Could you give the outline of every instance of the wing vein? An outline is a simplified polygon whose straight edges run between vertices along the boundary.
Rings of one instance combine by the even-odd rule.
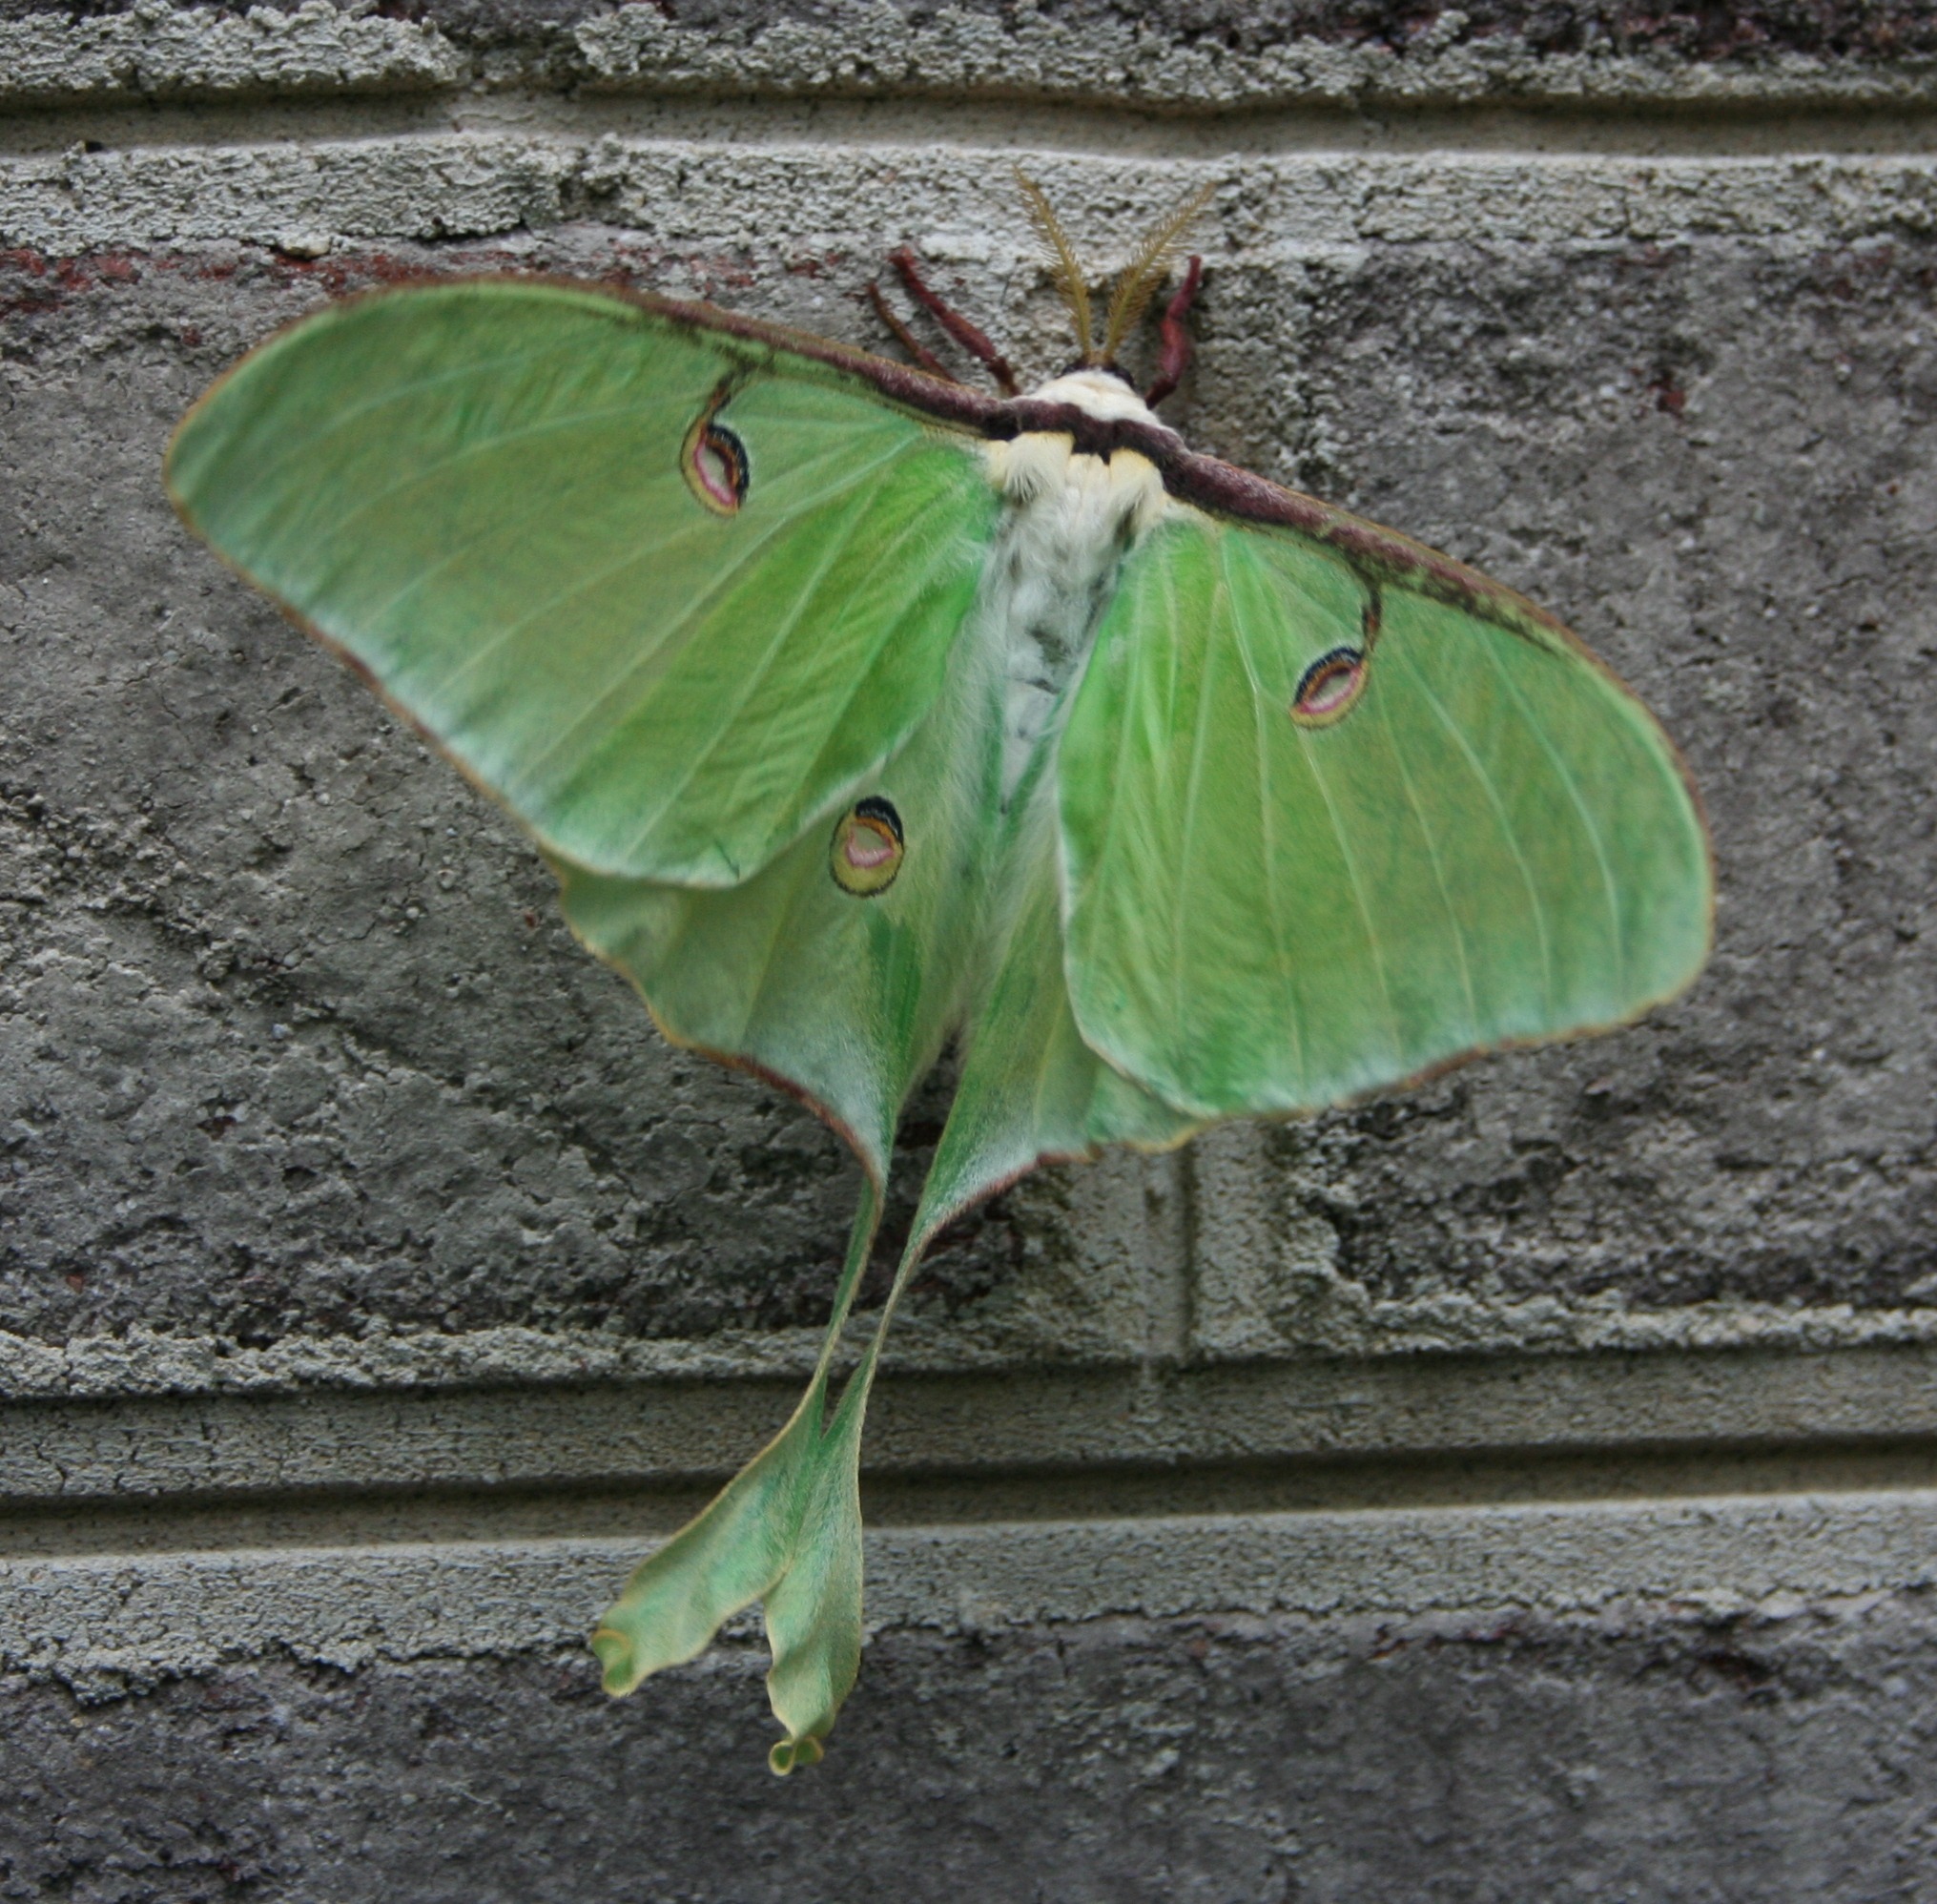
[[[1246,642],[1241,647],[1252,696],[1254,746],[1258,762],[1260,797],[1259,804],[1265,905],[1281,986],[1287,1006],[1301,1096],[1307,1095],[1309,1081],[1304,1002],[1295,961],[1285,934],[1276,860],[1276,814],[1272,797],[1268,721],[1277,712],[1263,690]]]
[[[1627,957],[1617,883],[1601,834],[1580,790],[1576,776],[1554,744],[1491,641],[1486,644],[1490,661],[1526,724],[1544,752],[1566,791],[1593,850],[1598,868],[1608,911],[1618,997],[1628,996]]]
[[[1181,819],[1171,926],[1171,1022],[1174,1036],[1184,1038],[1189,1020],[1185,1009],[1184,939],[1189,872],[1193,860],[1192,840],[1197,827],[1207,734],[1207,710],[1211,703],[1217,644],[1207,640],[1192,725],[1191,754]],[[1174,577],[1167,569],[1164,576],[1170,652],[1175,655],[1178,646]],[[1209,626],[1216,629],[1219,607],[1231,615],[1231,592],[1221,564],[1219,578],[1212,599]]]
[[[849,672],[849,685],[835,714],[826,724],[830,733],[838,731],[885,647],[904,624],[938,569],[946,565],[951,551],[943,545],[937,542],[914,584],[904,589],[902,600],[893,612],[880,615],[880,629],[865,657],[857,657]],[[912,518],[881,550],[882,567],[939,510],[939,498],[919,515]],[[959,625],[950,646],[959,636]],[[814,764],[818,767],[820,755]]]
[[[756,665],[750,670],[729,707],[720,712],[706,741],[691,754],[684,769],[630,839],[628,850],[634,852],[658,825],[725,739],[727,731],[768,678],[783,647],[797,627],[823,580],[847,550],[867,514],[873,498],[863,492],[835,535],[830,535],[814,570],[801,587],[790,611],[779,622]],[[850,671],[850,687],[841,710],[851,706],[866,669],[858,665]],[[907,528],[881,552],[884,563],[895,553],[909,533]],[[906,607],[892,618],[892,627],[899,628]],[[924,585],[935,565],[923,571]]]
[[[664,553],[663,544],[632,549],[617,561],[538,602],[479,644],[439,680],[440,690],[446,693],[472,670],[493,656],[499,649],[524,631],[531,622],[591,589],[595,589],[648,557],[658,558]],[[733,579],[741,568],[810,507],[823,500],[815,497],[812,503],[805,500],[781,514],[716,574],[698,599],[703,605]],[[832,449],[789,468],[790,478],[818,466],[835,453]],[[416,589],[415,577],[381,611],[386,615]],[[617,680],[666,645],[663,635],[635,663],[628,663]],[[856,473],[855,481],[879,465],[871,465]],[[682,617],[671,625],[675,631],[690,617]],[[702,513],[695,508],[695,522]]]
[[[615,674],[541,749],[520,763],[520,775],[527,786],[537,768],[553,755],[623,692],[628,682],[668,648],[669,643],[724,592],[757,555],[796,522],[809,507],[805,502],[776,519],[745,545],[641,652],[628,657]],[[458,680],[525,631],[533,621],[659,553],[655,548],[641,548],[562,590],[498,630],[439,681],[439,692],[447,694]],[[854,472],[844,486],[849,489],[901,452],[905,445]],[[789,471],[793,476],[825,459],[810,459]],[[814,507],[826,507],[829,498],[817,496]]]
[[[387,486],[361,496],[354,506],[325,528],[313,532],[315,541],[321,545],[342,537],[352,525],[391,502],[399,494],[441,478],[466,462],[547,436],[623,419],[637,422],[643,413],[637,404],[580,411],[536,423],[520,429],[498,432],[459,447],[429,464],[415,467]]]
[[[797,628],[827,575],[849,548],[872,499],[864,493],[851,497],[845,516],[836,523],[823,523],[824,539],[814,567],[799,584],[786,611],[777,617],[763,650],[726,704],[711,713],[711,732],[690,753],[681,772],[663,793],[656,809],[644,818],[628,843],[628,852],[635,849],[659,825],[667,811],[683,796],[768,677],[777,657]]]
[[[1452,717],[1421,672],[1418,677],[1420,689],[1431,708],[1466,758],[1487,797],[1525,885],[1541,950],[1546,1015],[1550,1022],[1555,1014],[1555,979],[1550,928],[1540,893],[1494,781],[1459,725]]]
[[[1326,774],[1319,761],[1315,743],[1301,731],[1298,736],[1299,745],[1325,805],[1330,826],[1344,860],[1354,901],[1361,920],[1391,1033],[1395,1063],[1405,1064],[1407,1047],[1390,981],[1386,955],[1367,895],[1357,857]]]
[[[1470,1037],[1476,1042],[1480,1035],[1478,1004],[1464,931],[1453,905],[1439,849],[1392,721],[1389,696],[1379,696],[1381,716],[1407,796],[1418,823],[1450,929],[1468,1005]],[[1376,693],[1376,677],[1368,688]],[[1395,652],[1391,661],[1396,664],[1400,658]]]
[[[507,366],[534,362],[560,348],[548,342],[542,347],[522,349],[481,361],[474,361],[392,386],[373,396],[334,410],[326,423],[307,435],[285,440],[258,476],[262,481],[319,444],[364,418],[379,414],[382,409],[445,383],[454,383],[502,370]]]

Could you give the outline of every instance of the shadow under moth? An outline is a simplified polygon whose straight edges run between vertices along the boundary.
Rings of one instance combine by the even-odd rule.
[[[1021,184],[1078,341],[1069,366],[1025,394],[989,340],[933,292],[905,250],[892,259],[925,319],[991,372],[995,393],[961,383],[873,288],[909,363],[698,304],[534,278],[431,281],[339,302],[268,340],[200,399],[169,449],[167,486],[186,524],[369,682],[535,837],[577,937],[633,982],[667,1037],[785,1086],[851,1144],[866,1176],[818,1366],[792,1418],[706,1510],[641,1564],[591,1639],[612,1693],[700,1652],[729,1616],[763,1603],[779,1771],[813,1763],[856,1674],[863,1635],[858,1442],[882,1340],[907,1275],[941,1226],[1045,1161],[1176,1144],[1218,1118],[1306,1113],[1419,1078],[1481,1051],[1622,1024],[1692,983],[1711,942],[1711,859],[1695,795],[1672,746],[1641,703],[1558,622],[1511,590],[1412,540],[1191,450],[1154,412],[1185,370],[1196,258],[1161,315],[1158,378],[1142,394],[1120,363],[1198,200],[1167,218],[1121,274],[1098,332],[1087,278],[1040,190]],[[952,1040],[960,1078],[890,1296],[845,1381],[835,1356],[876,1230],[900,1107]]]

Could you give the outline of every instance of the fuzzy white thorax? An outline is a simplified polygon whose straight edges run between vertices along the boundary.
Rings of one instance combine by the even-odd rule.
[[[1009,799],[1045,733],[1066,708],[1065,691],[1082,671],[1124,555],[1165,510],[1167,501],[1159,471],[1144,455],[1121,448],[1108,457],[1075,453],[1073,438],[1066,433],[1028,432],[985,445],[990,476],[1009,505],[985,569],[980,608],[1002,684],[1002,798]],[[1132,389],[1107,373],[1078,369],[1031,391],[1032,399],[1074,404],[1098,418],[1157,421]]]
[[[1054,378],[1027,393],[1030,401],[1068,404],[1102,421],[1132,419],[1164,428],[1135,389],[1115,374],[1098,369],[1079,368]]]

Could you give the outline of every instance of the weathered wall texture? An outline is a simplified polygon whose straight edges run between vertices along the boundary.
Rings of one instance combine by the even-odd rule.
[[[1937,28],[1923,5],[1574,6],[773,6],[434,0],[405,10],[0,7],[0,1898],[1008,1899],[1937,1899],[1937,978],[1930,939],[1937,877]],[[1060,361],[1055,303],[1005,176],[1024,157],[1106,269],[1155,210],[1211,180],[1201,358],[1173,418],[1198,443],[1438,542],[1564,613],[1662,714],[1706,793],[1723,880],[1718,956],[1690,999],[1618,1038],[1486,1063],[1370,1108],[1042,1177],[996,1203],[937,1255],[900,1331],[870,1438],[872,1648],[824,1770],[775,1786],[753,1651],[733,1646],[610,1707],[577,1640],[628,1563],[783,1418],[825,1304],[855,1182],[839,1146],[790,1103],[664,1047],[621,984],[572,948],[514,832],[176,528],[156,480],[173,420],[245,345],[330,295],[422,270],[545,267],[670,290],[874,343],[861,287],[902,239],[1037,372]],[[917,1162],[941,1096],[906,1131]]]

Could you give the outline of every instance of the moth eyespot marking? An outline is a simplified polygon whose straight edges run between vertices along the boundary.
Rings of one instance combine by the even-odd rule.
[[[730,428],[714,420],[720,399],[715,399],[690,427],[682,445],[681,467],[690,488],[700,503],[714,513],[730,516],[736,513],[746,499],[750,477],[750,464],[744,442]]]
[[[906,853],[902,822],[895,806],[884,798],[871,797],[860,800],[838,821],[830,845],[830,871],[835,884],[847,893],[859,898],[874,898],[888,890],[898,876]]]
[[[1325,727],[1343,718],[1359,697],[1367,678],[1367,651],[1343,645],[1317,658],[1306,668],[1298,682],[1288,713],[1295,723],[1309,727]]]

